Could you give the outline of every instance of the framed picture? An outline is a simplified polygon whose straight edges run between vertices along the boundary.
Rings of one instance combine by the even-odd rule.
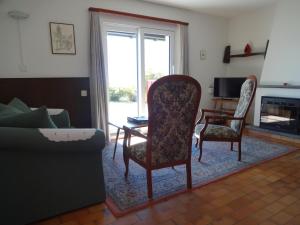
[[[49,24],[50,30],[51,44],[52,54],[66,54],[75,55],[76,53],[75,38],[74,25],[72,24],[58,23],[50,22]]]

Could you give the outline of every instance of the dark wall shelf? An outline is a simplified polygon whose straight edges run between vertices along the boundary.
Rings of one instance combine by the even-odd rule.
[[[300,85],[259,85],[258,88],[278,88],[293,89],[300,89]]]
[[[269,43],[269,39],[266,44],[265,51],[263,52],[255,52],[248,54],[235,54],[231,55],[231,46],[229,45],[225,47],[224,55],[223,59],[223,63],[229,64],[232,57],[233,58],[248,57],[253,56],[257,56],[262,55],[265,59],[267,52]]]

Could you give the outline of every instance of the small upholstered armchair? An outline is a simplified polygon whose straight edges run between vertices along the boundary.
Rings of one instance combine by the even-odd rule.
[[[203,109],[201,111],[201,115],[200,119],[196,123],[194,136],[195,136],[197,141],[195,146],[199,145],[200,153],[198,161],[200,161],[202,156],[202,149],[204,141],[210,141],[231,142],[231,152],[233,149],[233,143],[236,142],[238,143],[238,160],[241,161],[241,145],[242,133],[245,123],[246,117],[254,97],[256,90],[257,84],[257,80],[255,76],[251,74],[246,80],[243,84],[241,88],[240,98],[236,109],[234,113],[226,112],[217,110]],[[224,126],[212,124],[212,120],[221,120],[230,121],[230,126]],[[203,119],[205,119],[205,123],[201,123]]]
[[[191,171],[191,156],[192,138],[201,95],[201,87],[199,83],[191,77],[183,75],[170,75],[159,79],[150,87],[147,98],[148,104],[148,132],[147,137],[135,130],[124,127],[125,135],[123,145],[123,153],[126,170],[125,175],[127,179],[129,166],[129,159],[131,159],[147,170],[147,175],[148,197],[152,199],[152,170],[184,164],[186,165],[187,177],[187,187],[191,188],[192,184]],[[130,145],[130,139],[131,135],[138,136],[146,140],[142,143]]]

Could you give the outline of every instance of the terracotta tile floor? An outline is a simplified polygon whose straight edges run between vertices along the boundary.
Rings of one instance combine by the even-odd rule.
[[[178,196],[169,200],[145,209],[136,212],[120,218],[115,218],[105,204],[101,204],[90,207],[59,216],[36,224],[34,225],[100,225],[104,224],[111,225],[149,225],[153,224],[162,225],[230,225],[234,224],[239,225],[277,225],[281,224],[296,225],[300,224],[300,150],[288,155],[260,165],[241,173],[234,175],[222,180],[184,194]]]

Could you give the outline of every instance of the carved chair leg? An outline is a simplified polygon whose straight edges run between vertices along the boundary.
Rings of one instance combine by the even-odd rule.
[[[199,142],[199,139],[197,137],[196,140],[195,147],[197,147]]]
[[[187,188],[190,189],[192,188],[192,182],[191,167],[191,162],[188,162],[186,165],[187,180]]]
[[[115,143],[113,155],[113,161],[115,158],[116,150],[118,142],[119,135],[120,131],[120,128],[118,128],[117,131]]]
[[[149,169],[147,169],[147,186],[148,194],[148,198],[152,199],[153,194],[152,189],[152,171]]]
[[[126,179],[128,177],[129,165],[129,158],[127,154],[126,155],[125,151],[123,151],[123,157],[125,165],[125,175],[124,173],[125,177]]]
[[[202,157],[202,152],[203,140],[200,140],[199,146],[200,154],[198,159],[199,163]]]
[[[233,148],[234,142],[231,142],[231,151],[233,151]]]
[[[238,161],[241,161],[241,139],[238,143]]]

